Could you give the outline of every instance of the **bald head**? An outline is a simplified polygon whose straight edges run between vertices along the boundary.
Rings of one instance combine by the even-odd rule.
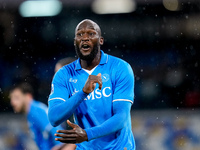
[[[78,33],[76,32],[80,30],[85,27],[86,27],[90,29],[94,29],[96,32],[97,30],[97,32],[101,38],[101,30],[98,24],[93,21],[89,19],[85,19],[81,21],[77,26],[75,30],[75,34]]]
[[[86,19],[82,21],[77,25],[75,32],[74,44],[76,52],[79,58],[88,62],[92,62],[97,56],[97,60],[99,58],[100,54],[100,46],[103,45],[104,40],[102,36],[101,37],[101,32],[100,28],[94,21],[87,19]]]

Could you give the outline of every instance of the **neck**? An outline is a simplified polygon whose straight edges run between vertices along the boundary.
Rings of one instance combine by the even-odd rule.
[[[31,98],[30,101],[29,99],[25,105],[24,113],[27,114],[29,113],[30,109],[30,104],[33,100]]]
[[[97,54],[93,60],[88,60],[90,61],[84,60],[81,59],[80,62],[81,60],[81,67],[88,70],[91,70],[100,63],[101,55],[100,49]]]

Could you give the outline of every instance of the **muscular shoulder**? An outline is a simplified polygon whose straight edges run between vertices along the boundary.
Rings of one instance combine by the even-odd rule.
[[[44,104],[44,103],[37,101],[33,101],[31,105],[31,109],[29,114],[28,115],[28,120],[31,126],[37,129],[42,132],[44,131],[46,127],[49,123],[48,117],[47,114],[48,108],[47,110],[47,105]]]
[[[131,79],[131,81],[133,77],[134,78],[133,70],[132,69],[130,65],[130,64],[123,60],[119,58],[113,56],[109,56],[109,61],[108,59],[109,67],[109,68],[111,76],[113,83],[116,83],[116,85],[119,80],[119,82],[124,81],[125,77],[127,79]]]
[[[120,58],[113,56],[109,55],[109,60],[108,58],[109,63],[115,70],[119,70],[124,69],[130,66],[129,63],[128,63],[124,60]]]
[[[30,109],[31,113],[47,113],[47,107],[44,103],[37,101],[33,101],[31,105],[31,111]]]
[[[41,121],[46,118],[47,118],[47,107],[46,105],[42,103],[37,101],[33,101],[31,104],[29,113],[28,114],[28,119],[30,122],[34,122],[34,123],[36,126],[41,124]]]

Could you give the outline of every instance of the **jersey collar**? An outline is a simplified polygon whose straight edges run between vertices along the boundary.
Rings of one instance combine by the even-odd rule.
[[[101,49],[101,59],[99,64],[102,65],[107,63],[108,61],[108,54],[105,54]],[[75,70],[78,70],[82,69],[80,62],[80,57],[78,60],[77,58]]]

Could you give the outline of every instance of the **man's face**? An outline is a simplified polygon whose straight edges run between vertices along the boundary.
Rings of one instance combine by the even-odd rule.
[[[17,113],[21,113],[25,111],[25,106],[26,96],[27,98],[26,94],[23,94],[19,89],[15,89],[11,92],[10,97],[11,101],[10,99],[11,106],[12,106],[14,111]]]
[[[100,45],[104,44],[103,43],[103,38],[100,36],[96,25],[90,22],[87,21],[82,23],[77,27],[75,36],[74,43],[77,54],[80,59],[87,60],[93,60],[97,54],[100,49]]]

